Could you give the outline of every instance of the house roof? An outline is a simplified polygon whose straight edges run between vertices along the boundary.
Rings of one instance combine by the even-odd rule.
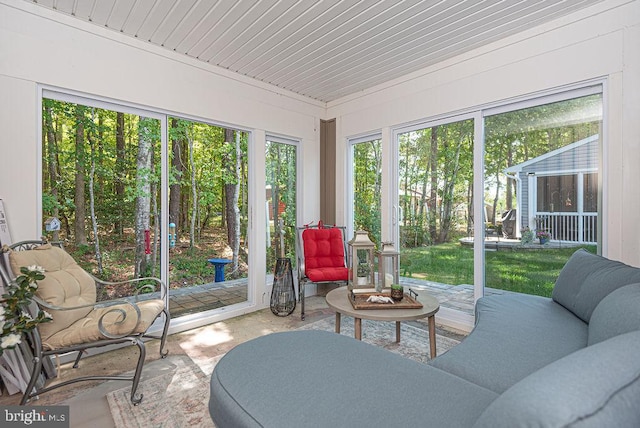
[[[552,158],[557,157],[563,154],[577,149],[590,143],[599,142],[599,134],[595,134],[588,137],[544,154],[508,168],[504,169],[504,173],[513,174],[519,173],[531,166]]]
[[[34,5],[33,9],[46,8],[68,17],[90,23],[97,31],[112,30],[113,34],[139,40],[143,49],[145,43],[155,45],[176,53],[177,57],[186,56],[315,99],[326,102],[362,91],[407,75],[453,57],[594,5],[603,0],[495,0],[473,1],[445,0],[296,0],[217,0],[134,0],[128,1],[106,0],[19,0]]]

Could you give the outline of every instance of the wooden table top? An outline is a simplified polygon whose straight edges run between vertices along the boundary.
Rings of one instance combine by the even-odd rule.
[[[438,312],[440,306],[438,300],[425,292],[418,294],[417,300],[423,305],[422,308],[410,309],[354,309],[348,297],[348,288],[343,286],[330,291],[326,296],[327,304],[333,309],[342,314],[356,318],[383,321],[404,321],[421,319],[432,316]]]

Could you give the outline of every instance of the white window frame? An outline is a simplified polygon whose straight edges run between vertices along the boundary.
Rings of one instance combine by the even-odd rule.
[[[484,119],[489,116],[521,109],[597,94],[601,94],[603,111],[602,118],[601,149],[598,173],[598,183],[602,200],[599,201],[600,213],[598,217],[598,252],[606,256],[606,231],[607,206],[606,201],[608,189],[605,170],[603,171],[607,156],[607,81],[604,77],[587,81],[525,95],[506,100],[497,101],[452,113],[439,115],[426,119],[398,125],[391,128],[392,160],[389,173],[383,173],[382,182],[391,181],[389,186],[383,186],[383,200],[393,201],[390,205],[391,215],[388,217],[392,223],[391,228],[395,245],[399,246],[399,199],[398,190],[399,134],[468,119],[474,119],[474,195],[484,195]],[[477,300],[484,295],[485,275],[484,243],[479,240],[474,240],[474,300]],[[473,326],[474,319],[460,312],[442,307],[438,314],[453,324]],[[474,236],[484,236],[483,222],[477,220],[474,225]],[[483,219],[483,204],[474,204],[474,218]],[[349,195],[349,212],[353,213],[353,196]],[[347,156],[350,169],[353,160]],[[352,184],[348,183],[348,188],[352,190]],[[348,153],[352,153],[351,148]]]
[[[248,211],[248,241],[257,244],[253,204],[259,202],[256,188],[264,189],[264,179],[260,185],[256,185],[256,160],[264,156],[254,156],[255,147],[254,135],[257,131],[250,128],[213,121],[208,119],[128,102],[47,85],[38,85],[39,106],[42,106],[43,97],[45,98],[131,114],[159,120],[161,129],[161,160],[163,167],[161,171],[161,236],[167,237],[168,223],[168,196],[169,192],[168,165],[168,116],[220,127],[230,128],[248,133]],[[264,266],[264,256],[257,247],[255,251],[250,251],[248,279],[247,301],[240,303],[190,315],[171,320],[170,334],[181,332],[261,309],[265,305],[257,304],[257,284],[264,283],[265,274],[252,266]],[[161,245],[160,259],[161,279],[168,285],[169,265],[169,244],[163,239],[165,245]],[[42,224],[42,178],[37,178],[37,224]],[[38,174],[42,175],[42,147],[37,145],[37,160]],[[37,115],[38,123],[42,124],[42,108],[39,108]],[[42,126],[37,126],[38,139],[42,140]],[[39,226],[35,232],[38,237],[41,233]],[[168,292],[165,304],[168,308]],[[155,331],[155,324],[150,331]]]
[[[347,201],[346,202],[347,213],[346,218],[346,237],[352,237],[355,233],[354,226],[355,220],[354,209],[355,205],[353,192],[354,184],[354,149],[355,145],[369,142],[375,140],[382,139],[382,131],[373,131],[373,132],[357,135],[358,136],[347,137],[347,157],[346,155],[347,166],[346,187],[348,190],[346,194]],[[384,173],[382,179],[384,182]]]

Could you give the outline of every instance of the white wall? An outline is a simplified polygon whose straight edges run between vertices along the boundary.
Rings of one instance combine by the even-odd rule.
[[[252,131],[250,193],[254,204],[251,211],[252,227],[250,236],[252,248],[266,248],[265,212],[264,173],[265,137],[267,133],[301,140],[301,160],[299,166],[304,172],[298,182],[302,203],[299,209],[299,217],[306,222],[319,218],[319,121],[326,111],[325,104],[229,72],[90,24],[20,0],[0,0],[0,162],[0,196],[3,200],[13,241],[38,238],[41,232],[40,215],[40,91],[44,87],[104,98],[138,107],[211,121]],[[193,317],[172,324],[172,333],[245,313],[268,305],[271,285],[266,279],[265,254],[258,250],[251,253],[249,304],[228,310],[224,309],[207,318]]]
[[[14,240],[32,239],[39,234],[37,184],[39,180],[38,167],[38,114],[39,108],[38,85],[47,85],[170,112],[188,115],[253,130],[264,140],[265,132],[302,139],[302,167],[311,172],[319,170],[316,165],[319,140],[319,120],[325,113],[324,104],[199,62],[123,36],[118,33],[21,1],[1,0],[0,5],[0,118],[2,137],[0,141],[0,196],[4,201]],[[301,191],[308,201],[318,200],[317,176],[310,173],[302,176]],[[301,206],[303,219],[313,219],[319,216],[319,204],[311,202]],[[259,203],[255,207],[263,209],[264,205]],[[256,197],[265,197],[258,192]]]
[[[640,48],[640,1],[611,0],[439,64],[369,90],[364,93],[346,97],[328,104],[327,117],[337,118],[337,141],[346,143],[347,137],[377,130],[386,130],[408,122],[475,109],[500,101],[598,78],[606,78],[605,107],[606,120],[604,177],[607,198],[604,208],[605,232],[603,254],[640,267],[640,192],[637,187],[640,182]],[[338,211],[347,221],[345,209],[347,189],[343,187],[344,194],[338,196]],[[346,159],[339,159],[338,182],[343,182],[347,172]]]

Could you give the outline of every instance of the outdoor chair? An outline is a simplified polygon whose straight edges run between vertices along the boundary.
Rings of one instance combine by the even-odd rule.
[[[43,267],[45,278],[37,282],[38,287],[33,300],[38,307],[52,315],[53,321],[40,324],[25,336],[33,349],[33,358],[29,382],[20,403],[22,406],[32,397],[75,382],[99,380],[120,380],[132,382],[131,401],[135,406],[141,402],[143,394],[136,394],[145,359],[145,347],[144,338],[151,337],[160,339],[160,354],[163,359],[167,354],[165,347],[170,319],[170,315],[166,305],[167,291],[158,278],[143,278],[117,283],[101,281],[82,269],[62,247],[39,241],[24,241],[8,247],[3,247],[2,252],[8,254],[10,271],[5,270],[0,262],[0,273],[5,284],[12,284],[21,267],[36,265]],[[77,368],[82,356],[88,349],[127,343],[137,346],[140,354],[132,376],[111,375],[81,376],[49,386],[42,385],[38,380],[41,376],[44,362],[51,356],[78,352],[73,368]],[[97,301],[97,290],[118,288],[127,284],[137,290],[158,287],[159,293],[141,294],[113,300]],[[163,324],[160,336],[151,336],[146,332],[157,319],[162,320]]]
[[[299,292],[299,297],[301,304],[301,319],[305,320],[305,282],[312,282],[317,284],[326,283],[334,283],[346,285],[348,281],[348,253],[346,249],[346,228],[342,226],[326,226],[321,221],[316,225],[308,225],[297,228],[296,246]]]

